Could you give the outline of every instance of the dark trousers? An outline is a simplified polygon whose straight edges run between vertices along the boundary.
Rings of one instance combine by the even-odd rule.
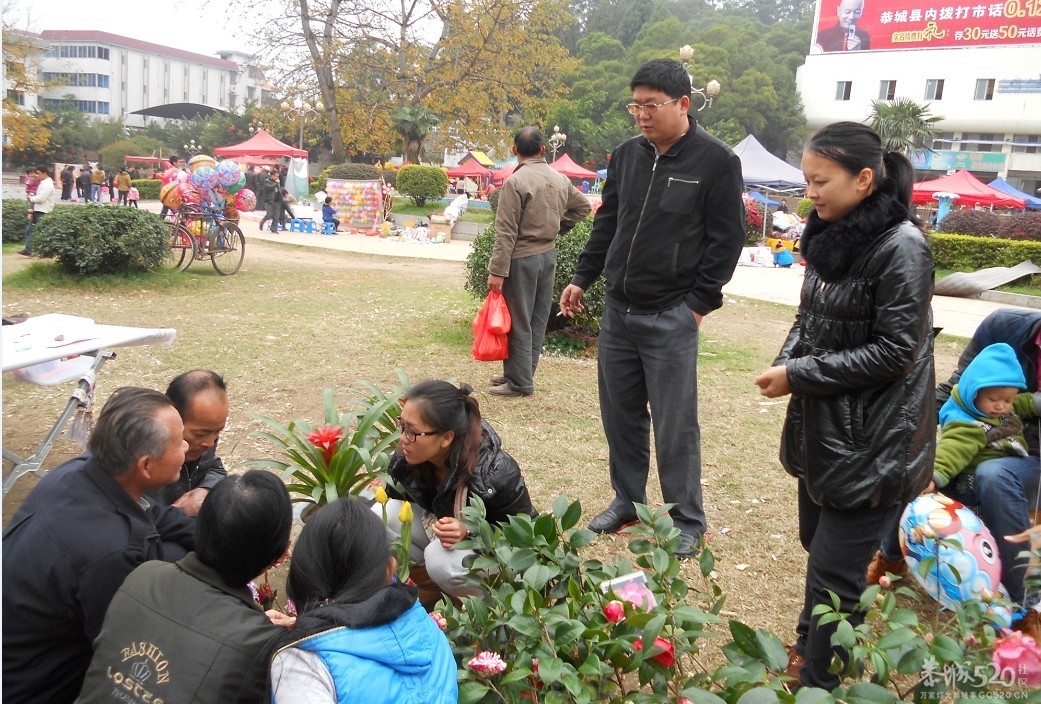
[[[692,311],[682,302],[670,309],[655,314],[631,314],[608,301],[604,311],[598,345],[598,380],[601,416],[609,448],[610,477],[615,493],[611,506],[624,516],[635,516],[633,502],[647,503],[646,488],[650,456],[650,427],[653,422],[658,473],[664,501],[675,505],[669,512],[677,528],[687,535],[698,537],[705,531],[706,525],[702,499],[700,430],[697,408],[697,361],[699,334]]]
[[[798,638],[794,648],[807,660],[801,671],[801,684],[831,691],[839,685],[840,677],[827,673],[834,655],[838,655],[844,662],[848,662],[848,652],[831,645],[831,637],[837,626],[837,621],[821,626],[811,612],[819,604],[832,604],[828,591],[835,593],[840,601],[840,611],[851,615],[849,620],[854,627],[863,622],[863,614],[854,611],[866,586],[866,569],[887,528],[898,518],[903,505],[851,510],[843,510],[819,506],[808,495],[801,479],[798,486],[799,529],[801,543],[808,553],[804,603],[796,630]]]
[[[25,231],[24,250],[27,253],[31,253],[31,235],[34,225],[46,214],[38,211],[31,211],[27,222]]]
[[[556,255],[555,248],[532,256],[511,260],[509,276],[504,280],[502,292],[511,316],[511,329],[508,335],[509,356],[503,363],[503,372],[509,387],[528,395],[534,391],[533,378],[537,368],[553,301],[553,290],[556,265]]]

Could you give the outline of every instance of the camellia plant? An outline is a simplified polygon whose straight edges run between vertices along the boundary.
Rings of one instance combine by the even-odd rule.
[[[281,457],[249,460],[245,463],[246,467],[269,469],[279,472],[294,500],[322,505],[348,495],[357,495],[386,469],[399,435],[396,422],[400,414],[400,401],[408,384],[407,377],[399,370],[401,385],[385,392],[368,382],[359,382],[360,389],[352,389],[353,398],[350,410],[340,413],[335,404],[333,390],[328,388],[324,392],[324,423],[317,426],[298,420],[285,425],[265,416],[254,416],[271,429],[256,431],[254,435],[269,440],[279,448]]]
[[[822,620],[839,621],[834,643],[844,645],[853,655],[840,688],[832,692],[802,686],[785,674],[789,653],[775,634],[719,617],[725,600],[713,578],[714,556],[703,548],[698,564],[701,582],[692,588],[680,574],[680,563],[672,554],[678,547],[679,533],[664,507],[636,506],[639,523],[626,528],[632,559],[617,557],[609,564],[579,556],[596,535],[578,526],[581,505],[559,496],[548,514],[511,516],[507,524],[494,528],[485,521],[481,500],[473,497],[462,518],[472,536],[458,547],[476,551],[469,568],[487,593],[456,605],[444,599],[432,616],[449,638],[458,661],[461,704],[522,703],[573,704],[764,704],[891,703],[900,701],[937,702],[956,695],[985,696],[986,692],[1025,701],[1038,701],[1033,678],[1041,676],[1041,650],[1030,638],[997,634],[982,605],[973,605],[923,622],[913,610],[900,606],[897,598],[921,599],[916,591],[902,586],[889,590],[876,585],[865,591],[859,607],[867,615],[864,623],[855,627],[832,606],[817,607]],[[720,649],[727,662],[715,668],[706,665],[705,646],[725,641]],[[721,638],[729,630],[729,643]]]

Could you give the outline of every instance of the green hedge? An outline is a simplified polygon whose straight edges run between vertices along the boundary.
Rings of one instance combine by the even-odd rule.
[[[157,179],[133,179],[131,184],[139,190],[140,200],[158,200],[161,187],[163,185],[161,180]]]
[[[169,227],[155,214],[142,209],[90,206],[57,206],[54,211],[40,220],[32,231],[32,251],[38,256],[56,258],[63,269],[71,273],[82,275],[127,273],[153,269],[161,264],[168,253]]]
[[[448,191],[448,179],[444,170],[438,167],[417,165],[406,165],[399,170],[396,181],[396,190],[403,195],[409,197],[417,207],[423,207],[427,200],[438,200],[445,197]]]
[[[570,327],[586,335],[594,336],[598,334],[604,307],[604,279],[602,275],[585,293],[582,300],[585,310],[572,320],[555,314],[560,310],[557,303],[564,288],[571,282],[578,260],[588,240],[593,220],[588,217],[569,232],[559,235],[556,242],[557,256],[557,265],[554,284],[553,304],[548,329],[552,331]],[[480,301],[488,295],[487,280],[489,263],[495,239],[495,230],[493,226],[487,228],[473,239],[471,252],[466,261],[466,279],[464,288]]]
[[[936,268],[958,271],[974,271],[984,268],[1003,266],[1011,267],[1028,259],[1041,265],[1041,242],[1032,240],[1014,240],[945,233],[932,233],[929,237]]]
[[[7,243],[24,243],[25,229],[27,222],[28,202],[23,199],[3,199],[2,204],[2,212],[0,216],[2,220],[2,242]]]

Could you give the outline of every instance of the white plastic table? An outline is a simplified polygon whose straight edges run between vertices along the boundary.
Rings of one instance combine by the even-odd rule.
[[[172,343],[176,336],[176,330],[142,328],[97,324],[92,319],[62,314],[48,314],[30,318],[18,324],[1,326],[0,363],[3,372],[10,372],[18,379],[41,385],[55,385],[78,380],[66,406],[51,429],[33,454],[25,459],[3,447],[2,457],[13,465],[4,477],[3,490],[4,495],[19,477],[30,471],[42,477],[46,472],[41,466],[69,419],[75,414],[83,415],[91,410],[97,374],[105,363],[116,356],[110,348]]]

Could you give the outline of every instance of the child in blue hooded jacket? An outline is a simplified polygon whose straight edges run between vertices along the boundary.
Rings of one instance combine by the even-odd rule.
[[[1013,349],[1006,343],[995,343],[984,348],[966,368],[939,414],[941,433],[936,452],[933,480],[926,492],[937,490],[969,506],[978,507],[981,518],[993,534],[998,544],[1002,565],[1002,581],[1013,602],[1023,603],[1026,560],[1018,557],[1021,547],[1004,538],[1025,531],[1032,526],[1029,513],[1036,498],[1041,466],[1037,457],[1028,456],[1027,443],[1023,434],[1023,419],[1037,418],[1041,413],[1041,393],[1024,392],[1026,383],[1022,368]]]

